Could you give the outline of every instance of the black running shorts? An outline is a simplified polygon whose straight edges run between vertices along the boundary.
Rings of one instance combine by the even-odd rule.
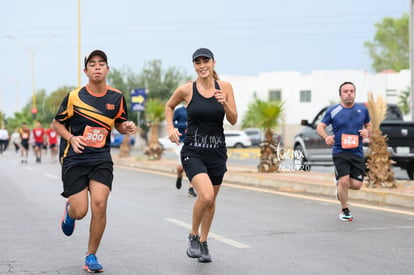
[[[21,141],[21,146],[27,150],[29,149],[29,141],[25,139]]]
[[[113,162],[97,162],[99,163],[82,164],[82,166],[62,167],[62,171],[63,191],[61,195],[66,198],[79,192],[83,190],[89,186],[89,181],[94,180],[108,186],[111,191],[112,186],[113,176]]]
[[[192,178],[196,175],[202,173],[208,174],[213,185],[221,185],[224,175],[227,170],[226,164],[227,158],[227,148],[216,148],[212,149],[200,148],[197,147],[184,145],[181,151],[181,162],[185,171],[186,175],[191,182]]]
[[[365,170],[365,163],[364,158],[353,154],[344,152],[344,153],[333,154],[333,163],[334,161],[336,179],[338,180],[340,177],[348,175],[354,179],[362,182],[364,178]]]

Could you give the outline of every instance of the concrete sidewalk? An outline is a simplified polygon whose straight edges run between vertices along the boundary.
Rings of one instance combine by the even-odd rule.
[[[271,189],[280,191],[328,196],[334,198],[336,188],[334,182],[334,174],[330,174],[313,172],[297,172],[259,173],[255,167],[236,165],[228,165],[228,171],[225,175],[224,182]],[[359,191],[350,190],[349,195],[349,201],[363,201],[380,206],[390,206],[407,208],[414,211],[414,181],[397,181],[397,188],[368,188],[364,186]],[[175,175],[176,161],[168,159],[163,159],[155,161],[143,160],[135,156],[120,159],[117,155],[113,155],[113,160],[115,165],[129,167],[139,168],[170,173]]]

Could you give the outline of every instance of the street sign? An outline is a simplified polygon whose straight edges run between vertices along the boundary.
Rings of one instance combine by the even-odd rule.
[[[131,107],[132,111],[143,111],[145,110],[146,94],[146,89],[144,88],[139,88],[131,91]]]

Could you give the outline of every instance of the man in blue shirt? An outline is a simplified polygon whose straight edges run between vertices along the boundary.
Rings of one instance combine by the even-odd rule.
[[[325,114],[322,120],[317,127],[317,133],[324,139],[326,144],[332,146],[333,159],[337,183],[337,198],[341,203],[342,210],[339,216],[340,220],[345,221],[352,221],[353,218],[347,205],[348,197],[348,189],[359,190],[363,182],[365,171],[365,164],[362,145],[362,139],[369,138],[372,127],[368,111],[365,105],[355,103],[356,90],[355,85],[351,82],[345,82],[340,85],[339,89],[340,103],[329,108]],[[328,135],[325,130],[331,123],[334,135]]]
[[[182,179],[184,170],[182,165],[181,163],[180,152],[186,135],[187,123],[187,111],[186,104],[183,105],[175,109],[173,119],[173,123],[175,128],[177,128],[180,134],[180,140],[179,138],[180,145],[178,145],[176,152],[178,154],[179,158],[179,164],[176,169],[177,170],[176,189],[180,189],[182,185]],[[191,197],[196,197],[197,195],[193,187],[190,182],[190,186],[188,191],[188,195]]]

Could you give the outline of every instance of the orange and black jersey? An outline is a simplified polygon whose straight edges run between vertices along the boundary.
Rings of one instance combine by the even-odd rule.
[[[20,137],[22,141],[27,142],[29,141],[30,137],[30,133],[31,133],[30,129],[26,128],[27,129],[20,128],[19,131]]]
[[[125,99],[122,92],[107,85],[107,92],[103,95],[97,95],[88,90],[88,86],[73,90],[65,97],[54,119],[63,124],[69,132],[76,136],[84,136],[87,145],[81,154],[75,153],[71,145],[65,140],[61,138],[60,149],[60,157],[62,165],[78,165],[86,162],[95,161],[112,161],[110,154],[110,136],[112,128],[116,122],[122,123],[128,119],[127,109]]]

